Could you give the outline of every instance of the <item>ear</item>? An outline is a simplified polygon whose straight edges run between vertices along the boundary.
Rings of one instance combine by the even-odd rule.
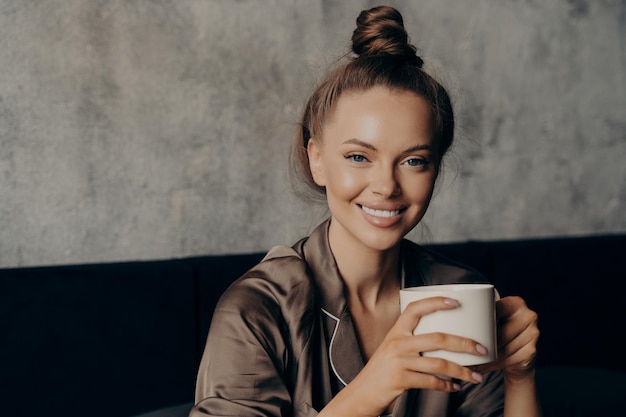
[[[315,138],[311,138],[308,142],[307,147],[307,151],[310,171],[315,182],[318,186],[323,187],[326,185],[323,169],[321,149],[320,145]]]

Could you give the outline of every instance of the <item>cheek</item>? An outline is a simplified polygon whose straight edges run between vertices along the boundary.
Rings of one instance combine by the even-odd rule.
[[[332,168],[334,169],[326,170],[326,177],[327,187],[326,185],[327,194],[332,194],[333,196],[348,199],[354,197],[362,191],[365,181],[362,175],[360,175],[354,170],[337,168],[336,166]]]
[[[413,181],[412,181],[404,187],[404,194],[411,200],[417,202],[427,202],[431,199],[433,192],[434,188],[435,176],[428,175],[421,177],[417,178]]]

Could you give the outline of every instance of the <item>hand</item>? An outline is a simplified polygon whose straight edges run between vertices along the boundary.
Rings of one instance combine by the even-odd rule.
[[[365,366],[352,382],[337,395],[330,404],[329,415],[339,415],[346,410],[351,410],[354,415],[380,415],[401,394],[409,388],[430,389],[448,392],[458,391],[461,387],[453,380],[459,380],[477,383],[482,382],[482,376],[465,367],[443,359],[422,357],[420,352],[438,350],[444,350],[482,355],[486,351],[475,341],[462,337],[441,333],[436,333],[414,336],[413,331],[422,316],[440,310],[453,309],[459,305],[457,301],[440,297],[433,297],[409,304]]]
[[[487,372],[502,368],[506,378],[512,381],[519,380],[534,376],[536,353],[536,347],[539,336],[539,331],[537,323],[538,317],[536,313],[528,308],[522,298],[515,296],[502,298],[496,302],[496,311],[498,327],[498,352],[496,361],[488,364],[473,367],[473,369],[482,372]]]

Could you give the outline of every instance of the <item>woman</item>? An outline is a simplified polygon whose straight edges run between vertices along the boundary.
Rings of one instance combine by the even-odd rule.
[[[497,361],[473,370],[444,360],[423,357],[419,353],[439,349],[483,355],[487,350],[475,341],[447,334],[411,335],[420,317],[438,310],[457,308],[458,301],[439,297],[413,303],[400,315],[399,290],[405,286],[462,282],[486,282],[482,276],[428,251],[403,238],[420,222],[429,204],[442,159],[452,142],[454,127],[452,107],[445,89],[422,69],[422,61],[408,40],[399,11],[384,6],[361,12],[352,39],[355,57],[331,72],[311,96],[305,108],[293,151],[293,164],[305,183],[325,196],[331,217],[291,248],[274,247],[263,261],[228,288],[215,311],[197,381],[196,404],[190,415],[283,416],[448,416],[538,416],[540,412],[535,393],[534,360],[538,335],[536,316],[519,297],[505,297],[497,302],[499,348]]]

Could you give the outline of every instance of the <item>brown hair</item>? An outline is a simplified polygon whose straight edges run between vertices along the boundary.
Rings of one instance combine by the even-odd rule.
[[[321,137],[323,130],[323,126],[328,120],[341,94],[348,91],[365,91],[377,86],[383,86],[393,90],[412,92],[426,100],[432,107],[438,164],[452,143],[454,132],[454,117],[450,98],[444,87],[422,69],[423,61],[416,53],[416,49],[409,41],[400,12],[389,6],[381,6],[362,11],[356,20],[357,26],[352,35],[352,51],[356,55],[331,72],[318,86],[310,97],[304,108],[293,143],[290,157],[291,161],[292,184],[297,194],[304,197],[325,196],[325,190],[314,182],[309,167],[307,151],[308,141],[313,137]],[[299,186],[306,185],[306,190]]]

